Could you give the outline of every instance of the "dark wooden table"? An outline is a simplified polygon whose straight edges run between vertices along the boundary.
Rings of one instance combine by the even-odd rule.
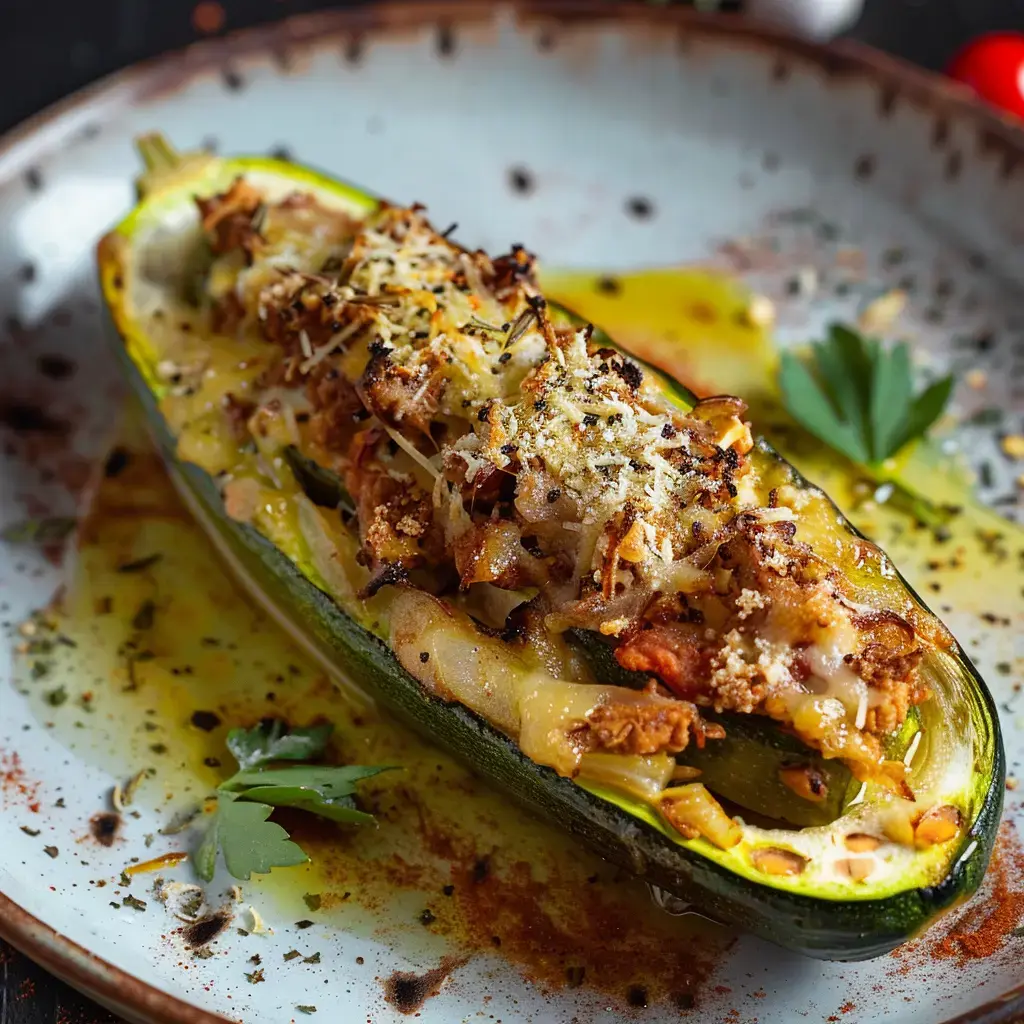
[[[3,29],[0,33],[0,131],[92,80],[121,66],[182,45],[195,38],[191,21],[194,0],[93,0],[5,0]],[[868,0],[863,18],[852,35],[933,69],[941,68],[962,41],[985,29],[1008,28],[1024,30],[1024,0]],[[66,986],[0,941],[0,1024],[117,1024],[121,1020]],[[325,0],[222,0],[227,30],[305,10],[337,5]]]
[[[4,943],[0,940],[0,1024],[118,1024],[121,1020],[54,978],[42,969]]]

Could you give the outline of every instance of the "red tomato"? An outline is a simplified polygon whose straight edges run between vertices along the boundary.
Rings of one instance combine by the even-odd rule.
[[[1024,118],[1024,34],[1010,31],[985,34],[972,41],[958,52],[946,70],[949,76],[971,87],[984,99],[1008,112]]]

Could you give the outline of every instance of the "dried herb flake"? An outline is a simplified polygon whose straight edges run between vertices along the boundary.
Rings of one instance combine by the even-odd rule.
[[[120,573],[133,573],[140,572],[150,567],[160,561],[163,557],[162,553],[156,553],[143,557],[124,564],[118,567],[117,571]]]

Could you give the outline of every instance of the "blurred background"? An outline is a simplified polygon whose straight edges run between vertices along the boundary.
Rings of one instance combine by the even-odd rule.
[[[4,130],[59,98],[116,69],[161,52],[183,46],[193,39],[336,5],[323,0],[1,0],[3,19],[0,29],[0,130]],[[847,34],[932,69],[944,68],[955,51],[974,35],[989,29],[1024,29],[1024,0],[866,0],[860,17]],[[742,10],[745,0],[695,0],[695,7]],[[847,7],[844,0],[790,0],[795,6]]]
[[[326,0],[0,0],[0,133],[75,90],[122,67],[202,38],[337,5]],[[751,6],[781,11],[796,22],[826,10],[858,12],[843,35],[872,45],[932,70],[944,70],[955,53],[975,36],[991,30],[1024,30],[1024,0],[855,0],[694,0],[694,7],[739,11]],[[108,1024],[116,1019],[47,975],[0,941],[0,1024]],[[1017,68],[1019,92],[1024,94],[1024,63]]]

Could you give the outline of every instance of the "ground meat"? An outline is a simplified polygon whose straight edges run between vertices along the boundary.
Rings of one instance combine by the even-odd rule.
[[[619,703],[598,705],[587,716],[587,738],[595,751],[647,756],[662,753],[676,754],[686,748],[699,720],[697,709],[691,703],[682,701],[653,701],[649,703]]]
[[[453,547],[456,568],[459,574],[461,587],[466,588],[473,583],[490,582],[503,589],[513,590],[544,582],[546,576],[543,563],[523,549],[519,527],[511,521],[493,520],[471,526],[455,540]]]
[[[424,359],[415,370],[394,365],[385,351],[377,351],[372,357],[358,385],[359,396],[369,411],[391,427],[403,430],[410,427],[429,437],[434,418],[440,405],[440,398],[447,381],[443,373],[444,361],[428,352],[424,354]]]
[[[535,275],[536,257],[520,246],[514,246],[510,252],[493,260],[491,266],[491,274],[485,275],[484,280],[500,301],[506,301],[518,292],[524,283],[536,290],[537,284]]]
[[[239,177],[227,192],[204,199],[196,199],[203,227],[213,253],[219,255],[241,248],[244,252],[249,263],[262,242],[259,227],[258,213],[263,207],[259,191]]]
[[[256,409],[256,403],[250,400],[242,399],[228,392],[224,397],[222,404],[233,433],[240,442],[249,441],[248,421]]]
[[[929,695],[928,690],[920,683],[919,668],[924,652],[920,647],[905,653],[896,653],[881,644],[869,644],[858,655],[846,657],[847,662],[875,692],[875,702],[868,709],[864,727],[867,732],[882,735],[892,733],[903,725],[910,707],[924,701]]]
[[[367,418],[367,413],[353,384],[334,367],[325,362],[314,370],[307,380],[306,392],[314,411],[309,424],[314,441],[329,451],[342,452],[346,450],[356,429],[356,425]]]
[[[345,487],[355,500],[364,560],[374,572],[384,564],[397,565],[409,569],[441,564],[446,561],[443,532],[434,522],[431,496],[408,479],[397,479],[386,472],[374,454],[381,437],[375,429],[357,434],[350,447],[349,463],[344,476]]]
[[[440,405],[440,399],[447,382],[444,372],[444,362],[428,353],[422,363],[415,369],[394,365],[384,350],[373,355],[357,388],[365,407],[385,423],[397,429],[410,427],[426,436],[431,436],[431,427]]]
[[[472,513],[488,515],[500,498],[510,502],[515,496],[516,476],[500,469],[491,462],[478,467],[471,483],[466,480],[468,466],[463,457],[457,453],[448,453],[443,469],[445,479],[456,485],[462,497],[464,507]]]
[[[261,334],[269,341],[282,346],[288,354],[300,362],[355,321],[368,325],[373,321],[373,312],[368,305],[342,302],[331,280],[314,275],[291,272],[282,274],[280,278],[262,289],[259,296],[259,317]]]
[[[211,325],[214,332],[220,334],[234,335],[247,316],[245,309],[234,290],[214,301],[210,309]]]
[[[741,514],[733,520],[707,566],[712,575],[726,572],[727,589],[691,601],[672,618],[676,601],[652,601],[644,611],[644,628],[627,631],[615,654],[622,667],[654,675],[680,697],[720,711],[767,714],[784,722],[792,721],[786,694],[802,688],[811,672],[807,651],[819,642],[828,647],[838,637],[858,645],[844,660],[872,690],[864,730],[871,735],[889,734],[901,726],[909,708],[929,695],[918,677],[924,649],[911,624],[892,612],[854,613],[844,594],[845,578],[798,540],[793,522],[764,523],[757,515]],[[705,609],[694,617],[695,606]]]
[[[700,639],[700,635],[694,627],[683,624],[673,624],[640,630],[616,649],[615,656],[620,665],[627,670],[650,673],[656,676],[675,693],[690,700],[708,691],[712,653]]]

